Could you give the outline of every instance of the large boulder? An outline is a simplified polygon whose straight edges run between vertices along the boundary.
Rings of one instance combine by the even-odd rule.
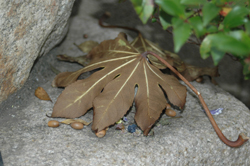
[[[50,115],[54,104],[62,89],[58,88],[52,88],[51,83],[55,76],[49,68],[48,62],[57,69],[61,71],[72,71],[77,70],[74,66],[81,69],[80,65],[64,62],[56,61],[56,55],[65,54],[72,56],[79,56],[84,54],[72,43],[79,44],[88,40],[100,41],[115,38],[121,29],[105,29],[97,26],[97,20],[92,17],[94,10],[104,11],[102,7],[113,7],[110,0],[105,0],[111,3],[106,5],[96,3],[100,1],[83,1],[79,11],[86,14],[76,16],[72,18],[68,34],[64,41],[57,47],[41,58],[36,64],[24,88],[13,95],[0,105],[0,150],[5,165],[52,165],[87,165],[91,166],[102,165],[196,165],[211,165],[215,166],[226,165],[250,165],[249,155],[250,157],[249,142],[245,143],[241,148],[230,148],[220,141],[206,116],[196,95],[188,88],[187,97],[187,101],[181,118],[170,118],[163,114],[153,129],[155,133],[145,138],[141,133],[130,133],[126,131],[115,130],[115,126],[109,128],[105,137],[101,138],[97,138],[91,130],[91,126],[86,126],[81,130],[75,130],[68,125],[62,124],[57,128],[49,128],[46,123],[52,119],[45,116],[46,114]],[[234,97],[217,86],[213,85],[206,77],[204,83],[200,84],[196,82],[190,82],[202,95],[209,108],[209,109],[224,108],[221,114],[214,116],[215,120],[222,131],[228,139],[233,140],[237,139],[238,134],[242,132],[249,136],[250,130],[250,112],[248,108]],[[40,100],[34,96],[34,91],[40,85],[47,91],[53,102]],[[132,124],[135,112],[135,107],[132,107],[130,112],[127,116],[128,122],[124,125]],[[79,118],[89,122],[93,119],[93,111],[90,110],[88,113]],[[36,74],[46,78],[47,82],[43,83],[36,81]],[[61,121],[66,120],[63,118],[57,118],[56,120]],[[82,38],[83,34],[87,35],[88,39]],[[155,36],[161,37],[161,35],[153,34]],[[187,55],[193,53],[187,51]],[[87,73],[84,77],[90,75]]]
[[[44,55],[63,39],[67,31],[67,21],[70,15],[74,0],[53,0],[19,1],[21,0],[8,1],[0,1],[0,73],[0,103],[8,97],[8,95],[20,88],[24,84],[28,77],[31,69],[37,57]]]

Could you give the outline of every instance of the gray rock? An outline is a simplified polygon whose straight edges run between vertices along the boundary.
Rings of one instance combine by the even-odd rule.
[[[46,113],[50,114],[54,103],[47,101],[42,101],[34,97],[29,99],[29,103],[25,108],[20,109],[19,105],[6,106],[0,117],[1,126],[0,131],[0,148],[5,166],[14,165],[87,165],[93,166],[98,165],[219,165],[228,165],[233,164],[246,166],[250,164],[249,157],[250,153],[249,148],[249,142],[239,148],[230,148],[220,141],[205,114],[201,111],[202,108],[197,98],[190,90],[187,95],[187,102],[184,111],[181,115],[184,118],[173,119],[169,118],[165,115],[162,116],[159,122],[154,128],[154,136],[145,137],[141,134],[137,135],[126,132],[124,133],[111,127],[104,138],[97,138],[88,125],[79,131],[73,129],[68,125],[62,125],[58,128],[48,128],[47,123],[50,119],[45,116]],[[246,106],[236,99],[231,95],[220,88],[211,84],[206,80],[204,84],[192,83],[202,94],[210,109],[214,109],[220,107],[224,108],[223,113],[214,117],[219,126],[226,137],[232,140],[236,140],[239,133],[243,132],[249,135],[250,131],[250,113]],[[61,89],[51,88],[51,80],[42,86],[48,93],[55,103],[57,96],[61,93]],[[93,114],[91,110],[87,114],[80,118],[86,121],[91,121]],[[134,107],[127,117],[132,123],[135,110]],[[170,123],[161,123],[166,120]],[[58,118],[59,121],[65,120]]]
[[[12,93],[18,89],[24,84],[28,77],[31,69],[37,57],[44,55],[62,40],[67,31],[67,21],[70,15],[74,0],[46,0],[48,1],[40,0],[34,1],[12,0],[8,1],[2,0],[0,2],[0,75],[0,103]]]

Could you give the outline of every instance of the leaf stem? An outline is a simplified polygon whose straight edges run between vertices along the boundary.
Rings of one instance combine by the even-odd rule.
[[[142,54],[150,54],[154,56],[164,64],[171,70],[182,80],[193,90],[198,97],[203,107],[204,108],[207,115],[214,129],[218,136],[221,140],[223,142],[227,145],[231,147],[239,147],[245,143],[249,138],[243,133],[241,133],[236,141],[231,141],[226,138],[219,128],[209,110],[204,100],[199,91],[190,84],[178,71],[167,62],[161,57],[155,53],[150,51],[148,51]]]

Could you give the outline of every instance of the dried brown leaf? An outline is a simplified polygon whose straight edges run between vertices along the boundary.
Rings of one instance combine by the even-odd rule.
[[[41,100],[48,100],[53,101],[51,99],[47,93],[42,87],[38,87],[35,91],[35,96],[39,98]]]
[[[170,54],[172,52],[167,53],[161,48],[159,46],[148,40],[143,38],[141,34],[139,34],[137,38],[136,38],[130,43],[138,52],[142,53],[147,51],[151,51],[154,52],[165,59],[170,65],[173,65],[173,59]],[[148,59],[152,62],[153,65],[160,69],[165,69],[166,67],[165,65],[161,63],[158,59],[151,55],[148,55]]]
[[[171,103],[182,108],[184,106],[186,98],[186,87],[180,84],[178,80],[173,76],[164,74],[157,68],[150,63],[145,56],[142,55],[137,48],[135,48],[129,44],[124,33],[120,33],[116,39],[112,40],[108,40],[103,42],[88,53],[91,58],[91,63],[84,68],[75,72],[60,73],[54,81],[56,85],[69,84],[58,98],[53,110],[52,117],[60,117],[73,118],[78,117],[84,114],[92,107],[94,108],[94,116],[92,128],[94,131],[98,132],[118,121],[129,109],[135,99],[136,108],[137,108],[135,119],[139,127],[143,130],[145,135],[147,135],[151,127],[160,116],[167,102],[165,95],[166,94]],[[101,69],[85,79],[74,82],[81,73],[96,69]],[[134,96],[136,86],[139,88],[135,97]]]
[[[76,62],[84,66],[86,66],[89,62],[90,61],[85,55],[83,56],[73,57],[66,55],[57,55],[57,59],[61,60],[62,61]]]
[[[177,54],[164,50],[157,45],[148,40],[143,38],[141,34],[139,34],[137,38],[134,39],[130,44],[134,47],[141,53],[148,51],[151,51],[159,55],[171,65],[175,67],[188,81],[192,81],[199,77],[200,76],[207,75],[212,77],[216,77],[219,76],[217,67],[213,68],[209,68],[207,67],[203,68],[190,65],[184,63]],[[153,65],[160,69],[165,69],[166,67],[165,65],[160,62],[157,58],[151,55],[148,55],[148,58]]]
[[[206,76],[214,77],[218,77],[219,75],[218,71],[218,67],[211,68],[207,67],[205,67],[203,68],[190,65],[186,65],[186,69],[184,71],[180,72],[188,81],[192,81],[200,77],[201,76],[208,75]]]
[[[88,122],[85,121],[81,119],[76,119],[76,122],[79,122],[87,126],[92,123],[92,121]]]
[[[84,42],[79,45],[76,46],[81,50],[81,51],[85,53],[89,53],[92,49],[98,45],[99,45],[99,43],[94,41],[86,41]]]
[[[66,124],[70,124],[76,121],[73,119],[66,119],[66,120],[59,122],[62,123]]]

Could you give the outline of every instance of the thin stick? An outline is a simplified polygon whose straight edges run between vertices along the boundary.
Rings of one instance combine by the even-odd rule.
[[[104,20],[110,17],[110,13],[109,12],[105,12],[99,20],[99,24],[101,27],[108,28],[120,28],[130,30],[135,32],[139,34],[140,34],[140,31],[135,28],[128,27],[124,26],[110,25],[105,25],[103,24],[103,20]]]
[[[198,90],[191,85],[179,72],[162,58],[154,52],[148,51],[142,54],[146,55],[144,54],[150,54],[154,56],[158,59],[164,64],[171,70],[182,80],[194,91],[196,95],[198,95],[200,101],[214,129],[218,136],[221,140],[223,142],[227,145],[231,147],[238,147],[244,144],[249,138],[243,133],[241,133],[236,141],[231,141],[226,138],[219,128],[209,110],[203,98]]]
[[[241,133],[236,141],[231,141],[226,138],[219,128],[209,110],[203,98],[200,93],[200,92],[196,91],[198,90],[192,86],[180,73],[162,58],[160,56],[153,52],[149,51],[143,53],[143,56],[145,56],[148,54],[150,54],[154,56],[158,59],[164,64],[171,70],[182,80],[198,95],[200,101],[215,131],[220,139],[227,145],[231,147],[238,147],[244,144],[249,138],[243,133]],[[105,13],[99,21],[99,25],[102,27],[107,28],[121,28],[134,31],[134,32],[138,33],[139,36],[140,32],[140,31],[134,28],[127,27],[121,26],[104,25],[103,22],[103,20],[109,17],[111,15],[109,13]]]

